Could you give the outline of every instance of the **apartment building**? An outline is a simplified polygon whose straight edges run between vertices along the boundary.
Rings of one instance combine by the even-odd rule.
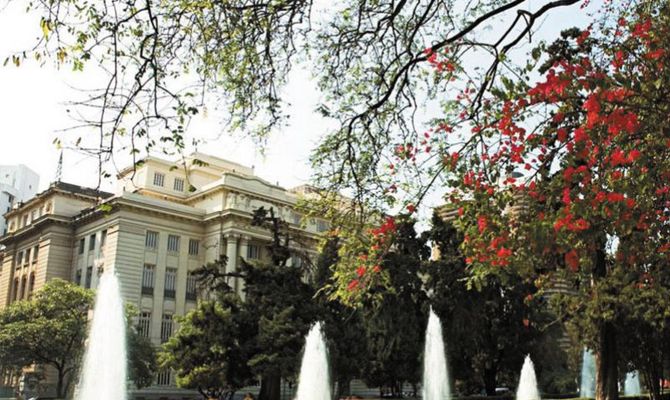
[[[119,175],[116,193],[108,193],[59,182],[5,215],[8,221],[8,233],[0,241],[6,247],[0,275],[0,308],[29,297],[50,279],[63,277],[87,288],[96,288],[101,272],[111,268],[118,275],[124,300],[136,305],[139,311],[138,324],[140,331],[158,345],[168,339],[177,328],[173,318],[194,308],[197,300],[196,282],[192,273],[195,269],[224,255],[228,256],[227,270],[234,270],[241,259],[268,259],[266,246],[271,240],[270,231],[251,225],[252,211],[259,207],[273,208],[276,215],[290,223],[293,240],[290,245],[301,253],[290,261],[294,265],[313,255],[319,235],[329,228],[327,221],[315,219],[306,221],[295,210],[296,203],[310,188],[304,187],[288,190],[270,183],[255,175],[251,168],[207,155],[196,153],[177,163],[153,157],[145,158],[140,165],[123,170]],[[152,387],[134,393],[135,398],[188,398],[188,392],[176,390],[170,371],[162,371]],[[239,281],[233,284],[240,293],[242,289]]]
[[[17,203],[22,202],[32,197],[37,193],[39,182],[39,175],[24,165],[0,165],[0,236],[7,233],[7,226],[3,214],[9,211]]]

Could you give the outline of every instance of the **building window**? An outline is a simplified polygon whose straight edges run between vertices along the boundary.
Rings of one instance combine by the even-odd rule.
[[[170,370],[161,370],[157,375],[156,380],[156,384],[159,386],[166,386],[170,385],[171,378],[171,374]]]
[[[89,251],[93,251],[95,248],[96,240],[96,236],[95,234],[91,234],[89,238],[89,244],[88,249]]]
[[[28,299],[30,299],[34,290],[35,280],[35,276],[34,272],[30,274],[30,276],[28,290]]]
[[[37,211],[38,210],[33,210],[31,213],[31,220],[34,221],[38,218]]]
[[[149,264],[144,264],[142,280],[142,294],[153,295],[155,270],[155,265]]]
[[[199,241],[194,239],[190,239],[189,242],[189,255],[193,256],[197,256],[199,253]]]
[[[317,220],[317,232],[324,232],[328,230],[329,229],[329,225],[328,222],[321,220]]]
[[[175,191],[183,192],[184,188],[184,179],[180,178],[175,178],[174,181],[173,187]]]
[[[17,261],[15,265],[18,268],[22,265],[23,261],[23,255],[24,257],[23,251],[20,251],[17,256]]]
[[[29,248],[25,250],[25,254],[23,259],[24,263],[25,267],[26,266],[30,263],[30,259],[31,249]]]
[[[302,217],[300,214],[293,212],[292,215],[293,223],[297,225],[301,225],[301,221]]]
[[[79,242],[79,247],[78,254],[83,254],[85,249],[85,240],[83,237]]]
[[[167,251],[172,252],[179,252],[180,238],[179,236],[175,235],[168,235]]]
[[[75,282],[79,287],[81,284],[82,272],[79,268],[79,270],[77,270],[75,278]]]
[[[93,267],[92,266],[88,266],[86,270],[85,284],[85,288],[91,288],[93,271]]]
[[[161,324],[161,343],[163,343],[169,340],[169,339],[172,335],[173,319],[171,314],[163,314],[163,316]]]
[[[15,278],[13,288],[13,293],[12,300],[15,301],[18,299],[19,285],[19,277]]]
[[[146,235],[145,244],[146,248],[152,249],[156,249],[158,244],[158,236],[159,236],[158,232],[151,231],[147,231]]]
[[[37,263],[38,259],[39,245],[35,245],[33,248],[33,256],[32,263],[35,264]]]
[[[167,268],[166,271],[165,278],[164,297],[170,299],[174,299],[175,297],[176,282],[177,274],[177,268]]]
[[[21,294],[20,298],[24,300],[27,294],[26,292],[27,286],[27,279],[24,275],[21,281]]]
[[[259,259],[260,257],[260,247],[257,245],[249,244],[247,250],[247,258],[250,259]]]
[[[164,186],[164,182],[165,176],[163,173],[155,172],[154,175],[153,184],[156,186],[162,187]]]
[[[23,215],[22,222],[22,227],[24,227],[28,225],[28,215],[26,214],[27,215]]]
[[[139,335],[147,338],[150,336],[151,314],[150,312],[142,312],[139,317],[138,322],[137,330]]]
[[[188,271],[187,275],[186,284],[186,300],[190,300],[195,301],[197,297],[197,279],[193,273]]]
[[[107,232],[107,230],[103,230],[101,233],[100,246],[100,251],[103,252],[104,252],[104,248],[106,244]]]

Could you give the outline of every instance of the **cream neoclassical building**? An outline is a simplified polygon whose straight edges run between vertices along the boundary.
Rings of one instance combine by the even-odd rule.
[[[296,203],[309,189],[305,187],[287,190],[257,177],[251,168],[203,154],[193,154],[180,164],[149,156],[138,167],[126,169],[119,174],[117,191],[113,194],[59,182],[7,213],[8,233],[0,239],[0,245],[6,246],[0,272],[0,308],[29,297],[50,279],[59,278],[70,280],[84,287],[95,288],[102,271],[111,267],[120,277],[123,299],[139,308],[138,327],[157,345],[166,340],[176,328],[172,319],[195,307],[197,296],[193,270],[224,255],[228,256],[227,270],[234,270],[241,257],[248,259],[263,259],[268,257],[266,245],[270,240],[270,231],[250,225],[252,211],[258,207],[273,208],[278,216],[290,223],[294,240],[290,245],[302,255],[291,260],[294,265],[313,254],[320,233],[328,230],[328,222],[319,219],[304,220],[295,210]],[[187,393],[175,391],[169,372],[158,374],[155,386],[136,393],[136,398],[188,398]],[[241,290],[240,283],[235,281],[236,290]]]

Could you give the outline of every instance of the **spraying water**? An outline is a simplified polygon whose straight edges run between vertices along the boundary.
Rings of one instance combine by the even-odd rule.
[[[624,396],[641,396],[641,390],[639,378],[637,371],[627,372],[624,387]]]
[[[583,357],[581,373],[580,390],[580,397],[585,398],[595,398],[595,357],[591,351],[585,348],[583,352]]]
[[[450,398],[451,394],[449,385],[444,343],[443,339],[441,322],[431,308],[428,323],[426,334],[424,356],[424,369],[422,391],[422,396],[423,400],[445,400]]]
[[[529,355],[526,357],[521,371],[519,384],[516,395],[516,400],[539,400],[541,399],[537,385],[536,376],[533,363]]]
[[[127,361],[126,354],[126,334],[124,308],[117,277],[112,271],[107,270],[102,276],[98,287],[93,315],[83,367],[80,377],[79,389],[76,398],[80,400],[125,400],[127,375],[126,368]]]
[[[322,330],[321,323],[317,322],[310,330],[306,338],[305,348],[300,371],[299,382],[296,400],[331,400],[330,382],[327,350]]]

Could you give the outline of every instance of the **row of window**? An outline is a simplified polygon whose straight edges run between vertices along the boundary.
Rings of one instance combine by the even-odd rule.
[[[93,251],[96,246],[96,241],[97,235],[92,233],[89,237],[88,250]],[[107,230],[102,230],[100,238],[100,248],[102,252],[106,243],[107,234]],[[86,247],[85,244],[85,238],[81,238],[79,242],[78,253],[80,255],[84,253]]]
[[[145,246],[146,248],[154,250],[158,248],[159,237],[159,233],[154,231],[147,231],[145,239]],[[167,249],[168,252],[178,253],[180,248],[180,243],[181,237],[177,235],[168,234]],[[191,256],[196,256],[199,254],[199,250],[200,244],[199,240],[193,239],[189,239],[188,250],[188,254]]]
[[[172,335],[173,331],[173,315],[169,313],[164,313],[162,317],[161,323],[160,336],[161,343],[167,342]],[[151,312],[143,312],[139,314],[137,330],[139,334],[144,337],[149,338],[151,333]]]
[[[90,289],[92,285],[93,267],[94,266],[88,266],[86,269],[86,274],[84,278],[85,278],[84,285],[85,288]],[[75,277],[75,282],[77,285],[81,285],[82,281],[82,270],[80,269],[81,270],[77,270]],[[98,276],[102,275],[103,269],[103,268],[98,268]]]
[[[159,187],[165,187],[165,174],[160,172],[155,172],[153,179],[153,185]],[[183,178],[175,177],[173,181],[173,190],[180,192],[184,191],[185,184],[185,180]]]
[[[142,294],[147,295],[154,295],[155,275],[156,266],[152,264],[144,264],[142,278]],[[177,268],[166,268],[165,274],[164,291],[164,298],[173,299],[176,297]],[[196,300],[197,294],[197,281],[195,276],[191,272],[187,272],[186,289],[186,300]]]
[[[30,264],[36,264],[38,259],[39,249],[39,245],[36,245],[31,248],[26,249],[18,252],[15,265],[17,269],[22,266],[26,267]],[[31,258],[31,253],[32,255],[32,261]]]
[[[25,275],[20,281],[17,276],[14,280],[12,296],[12,301],[22,300],[30,298],[33,292],[35,283],[35,274],[34,272],[30,274],[29,280]]]

